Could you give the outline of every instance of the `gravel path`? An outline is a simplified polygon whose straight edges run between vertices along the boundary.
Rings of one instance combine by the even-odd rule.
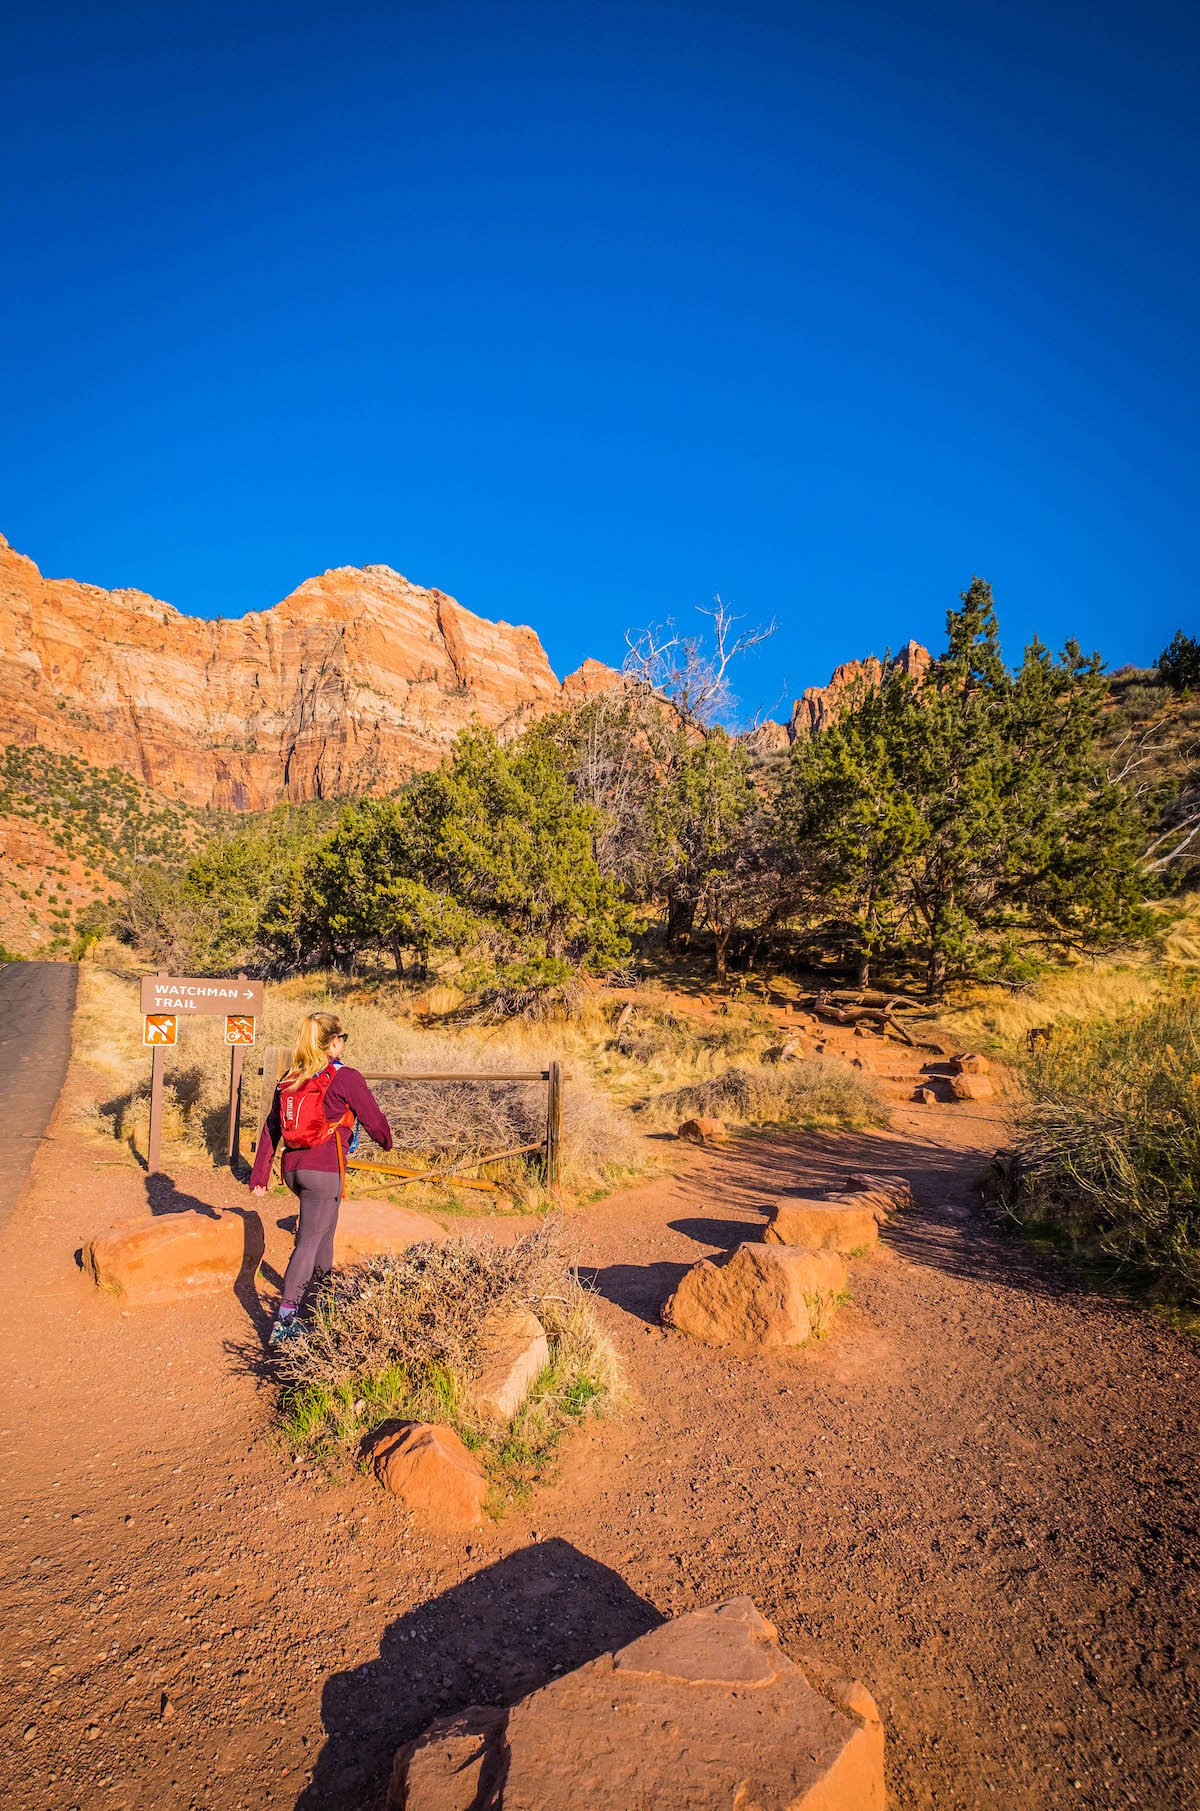
[[[505,1700],[676,1612],[746,1590],[789,1640],[850,1663],[880,1699],[894,1805],[942,1810],[1200,1806],[1197,1346],[1146,1316],[1090,1295],[982,1221],[972,1186],[996,1124],[964,1109],[901,1112],[890,1135],[748,1139],[590,1209],[571,1223],[634,1386],[629,1413],[570,1442],[557,1483],[464,1546],[416,1528],[366,1479],[331,1483],[289,1461],[269,1435],[270,1387],[254,1354],[266,1314],[251,1289],[172,1310],[121,1311],[86,1285],[70,1258],[85,1236],[146,1207],[146,1180],[71,1133],[72,1084],[1,1245],[10,1307],[0,1338],[6,1497],[2,1515],[0,1804],[28,1810],[371,1810],[394,1745],[439,1711],[477,1698]],[[688,1263],[762,1229],[762,1204],[787,1188],[838,1182],[853,1167],[905,1170],[921,1202],[852,1273],[852,1298],[826,1339],[789,1358],[710,1351],[658,1327],[658,1306]],[[227,1176],[197,1171],[154,1204],[246,1203]],[[288,1241],[270,1224],[266,1264],[277,1273]]]

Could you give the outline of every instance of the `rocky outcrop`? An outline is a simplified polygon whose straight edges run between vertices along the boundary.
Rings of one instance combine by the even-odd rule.
[[[843,710],[857,702],[865,692],[879,685],[885,672],[900,671],[919,685],[932,663],[932,655],[920,644],[911,640],[886,665],[873,656],[861,661],[851,661],[836,668],[827,687],[808,687],[794,703],[790,725],[791,739],[828,728]]]
[[[387,1806],[393,1811],[559,1811],[586,1805],[590,1811],[630,1811],[634,1807],[689,1807],[691,1811],[725,1811],[738,1806],[768,1811],[884,1811],[884,1734],[877,1707],[865,1686],[817,1660],[784,1654],[774,1628],[743,1596],[687,1614],[547,1684],[506,1711],[474,1706],[440,1720],[396,1755]]]
[[[479,618],[444,593],[415,585],[385,565],[337,569],[308,580],[274,608],[231,619],[193,619],[145,593],[49,579],[0,537],[0,740],[33,744],[134,774],[164,798],[237,810],[390,789],[416,770],[436,765],[457,733],[474,720],[506,736],[572,697],[590,696],[619,681],[613,670],[591,660],[561,686],[533,629]]]
[[[257,1215],[252,1214],[183,1212],[123,1223],[85,1246],[82,1261],[97,1286],[131,1306],[166,1303],[232,1286],[238,1277],[246,1255],[248,1235],[257,1235],[258,1251],[262,1250],[262,1230]]]

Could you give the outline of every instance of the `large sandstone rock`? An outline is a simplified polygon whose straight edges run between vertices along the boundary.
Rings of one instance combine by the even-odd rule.
[[[363,1264],[373,1257],[397,1254],[418,1243],[444,1243],[447,1237],[445,1230],[433,1219],[416,1211],[386,1202],[366,1200],[344,1200],[340,1209],[334,1244],[334,1264],[343,1269]]]
[[[132,1305],[167,1303],[230,1286],[239,1275],[246,1253],[248,1229],[262,1236],[257,1215],[222,1214],[211,1216],[189,1211],[127,1222],[88,1243],[83,1252],[84,1266],[98,1286]]]
[[[382,1429],[370,1441],[365,1453],[379,1482],[408,1507],[440,1525],[461,1528],[472,1526],[481,1519],[488,1484],[476,1460],[453,1429],[439,1424],[415,1423],[396,1429]]]
[[[986,1075],[990,1073],[991,1064],[988,1058],[978,1053],[971,1052],[955,1056],[950,1060],[949,1067],[952,1073],[959,1074]]]
[[[678,1618],[546,1685],[501,1714],[474,1708],[440,1722],[397,1754],[388,1803],[395,1811],[588,1811],[884,1811],[883,1730],[874,1701],[864,1686],[815,1660],[785,1655],[771,1626],[747,1598],[736,1598]]]
[[[743,1243],[724,1260],[703,1259],[688,1271],[661,1311],[665,1323],[711,1344],[750,1343],[769,1348],[794,1347],[808,1339],[814,1318],[821,1319],[845,1286],[846,1266],[839,1253],[772,1244]]]
[[[990,1099],[994,1096],[995,1091],[993,1083],[988,1076],[968,1073],[953,1074],[951,1081],[951,1089],[955,1099],[962,1101],[980,1101]]]
[[[387,791],[416,770],[437,766],[457,732],[476,720],[506,736],[573,696],[589,696],[620,682],[620,675],[594,661],[561,687],[533,630],[477,617],[444,593],[415,585],[385,565],[335,569],[310,579],[272,609],[235,617],[192,618],[137,590],[106,591],[77,581],[47,579],[0,536],[0,724],[5,738],[125,770],[164,796],[203,806],[256,810],[274,803]],[[230,600],[242,601],[234,574]]]
[[[507,1312],[494,1312],[486,1317],[481,1329],[479,1361],[471,1392],[480,1411],[490,1419],[508,1422],[517,1413],[534,1382],[549,1362],[549,1346],[545,1331],[537,1317],[528,1309],[518,1308]]]
[[[677,1135],[681,1140],[697,1144],[706,1144],[723,1142],[727,1137],[727,1129],[724,1122],[716,1118],[700,1117],[684,1121],[678,1128]]]
[[[878,1241],[878,1216],[872,1206],[853,1196],[843,1198],[817,1197],[786,1197],[775,1204],[763,1239],[769,1243],[846,1253],[876,1245]]]

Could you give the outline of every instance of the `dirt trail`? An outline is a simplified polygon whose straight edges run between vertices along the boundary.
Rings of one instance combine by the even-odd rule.
[[[4,1690],[0,1804],[24,1811],[94,1807],[364,1811],[375,1804],[393,1746],[439,1711],[475,1699],[505,1700],[680,1610],[745,1590],[790,1640],[848,1660],[878,1695],[888,1729],[890,1785],[897,1808],[1200,1806],[1197,1401],[1200,1347],[1137,1313],[1090,1295],[983,1223],[972,1182],[998,1128],[976,1109],[900,1110],[891,1134],[742,1140],[588,1210],[571,1223],[635,1388],[628,1417],[581,1434],[566,1449],[560,1480],[464,1546],[418,1530],[366,1479],[331,1485],[286,1459],[269,1435],[270,1387],[257,1354],[267,1315],[248,1276],[234,1294],[175,1309],[121,1310],[86,1285],[70,1258],[85,1236],[146,1207],[146,1180],[75,1137],[69,1120],[75,1075],[1,1246],[9,1307],[0,1337],[5,1491],[0,1611]],[[828,1338],[789,1358],[713,1352],[660,1329],[657,1308],[688,1263],[762,1228],[762,1203],[787,1188],[840,1181],[852,1166],[905,1170],[921,1203],[853,1273],[853,1297]],[[204,1170],[154,1190],[153,1206],[248,1203],[230,1178]],[[265,1261],[277,1273],[288,1242],[270,1219]]]

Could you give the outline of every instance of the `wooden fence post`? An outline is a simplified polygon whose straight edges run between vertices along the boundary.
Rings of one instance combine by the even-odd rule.
[[[552,1189],[558,1186],[560,1174],[560,1163],[562,1116],[562,1099],[560,1063],[553,1059],[549,1065],[547,1077],[546,1179],[547,1188]]]
[[[276,1086],[286,1067],[287,1054],[282,1047],[268,1046],[263,1049],[263,1065],[258,1122],[255,1132],[255,1144],[270,1111]]]

